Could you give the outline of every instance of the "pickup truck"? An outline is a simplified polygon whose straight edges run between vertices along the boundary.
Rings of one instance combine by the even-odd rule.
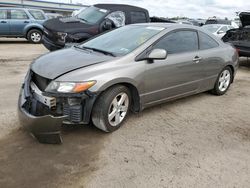
[[[123,26],[128,24],[141,23],[145,23],[150,22],[149,14],[147,10],[139,7],[127,5],[119,4],[96,4],[83,10],[74,17],[70,17],[51,19],[46,21],[43,25],[44,29],[44,33],[42,42],[46,48],[52,51],[64,48],[66,43],[77,43],[82,42],[94,36],[109,30]],[[160,22],[170,22],[170,21],[159,18]],[[152,19],[155,20],[155,18]]]
[[[250,57],[250,12],[241,12],[239,15],[241,22],[241,26],[237,29],[232,29],[228,31],[227,32],[223,37],[222,40],[225,42],[231,43],[237,50],[240,56]]]

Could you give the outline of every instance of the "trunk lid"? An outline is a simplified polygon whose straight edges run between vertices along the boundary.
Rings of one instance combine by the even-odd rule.
[[[239,15],[242,25],[242,27],[249,26],[250,24],[250,12],[241,12]]]

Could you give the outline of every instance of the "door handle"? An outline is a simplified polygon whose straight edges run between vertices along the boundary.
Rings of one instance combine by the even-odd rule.
[[[7,23],[7,21],[1,21],[1,23]]]
[[[24,21],[24,23],[29,23],[29,21]]]
[[[195,58],[194,56],[193,62],[198,63],[202,60],[202,58],[198,56],[196,56]]]

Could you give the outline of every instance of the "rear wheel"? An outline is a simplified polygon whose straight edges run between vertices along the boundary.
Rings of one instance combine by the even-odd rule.
[[[218,95],[222,95],[226,93],[230,86],[232,81],[232,71],[230,67],[225,67],[220,73],[217,79],[213,90],[212,91],[213,94]]]
[[[129,112],[131,99],[130,93],[127,87],[121,85],[117,85],[109,89],[102,94],[101,95],[98,99],[94,106],[92,113],[92,120],[94,125],[98,128],[106,132],[112,132],[120,128],[120,127],[124,121],[127,116],[128,112]]]
[[[38,44],[36,43],[41,43],[42,37],[42,32],[41,31],[36,29],[33,29],[29,31],[27,35],[27,39],[32,43]]]

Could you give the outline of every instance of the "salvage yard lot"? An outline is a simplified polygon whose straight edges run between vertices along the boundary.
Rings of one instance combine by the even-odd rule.
[[[49,52],[41,45],[32,45],[21,39],[9,40],[0,40],[0,128],[0,187],[141,187],[249,187],[250,181],[250,70],[250,59],[248,63],[245,58],[241,58],[241,65],[236,77],[235,82],[227,93],[220,97],[204,93],[147,109],[141,113],[130,116],[121,129],[111,134],[106,134],[91,126],[64,127],[63,135],[64,143],[60,145],[44,145],[31,138],[19,125],[16,112],[19,89],[26,72],[31,61],[43,54]]]

